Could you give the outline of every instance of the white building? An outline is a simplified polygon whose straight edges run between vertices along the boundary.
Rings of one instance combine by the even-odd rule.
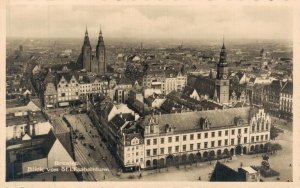
[[[270,139],[271,118],[265,113],[263,109],[250,109],[250,107],[244,108],[236,108],[220,110],[215,110],[191,112],[176,114],[167,114],[147,116],[141,125],[144,127],[145,151],[145,166],[146,168],[198,161],[205,160],[213,158],[239,154],[240,155],[250,152],[261,151],[265,149],[264,146]]]

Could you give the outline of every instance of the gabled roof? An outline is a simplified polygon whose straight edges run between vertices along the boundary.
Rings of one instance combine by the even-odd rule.
[[[186,85],[188,86],[185,86],[183,92],[181,92],[185,95],[190,96],[193,92],[195,89],[190,86]]]
[[[26,142],[31,142],[31,143],[38,139],[41,140],[42,138],[42,142],[40,143],[35,143],[33,146],[24,148],[21,146],[22,148],[18,150],[17,151],[17,161],[21,162],[25,162],[39,159],[46,158],[48,155],[52,147],[56,140],[56,138],[51,129],[48,134],[34,138],[31,140]]]
[[[289,81],[285,82],[281,90],[282,94],[283,93],[293,94],[293,83]]]
[[[63,133],[56,133],[56,136],[57,138],[66,150],[70,156],[74,159],[74,153],[73,151],[71,137],[70,132],[65,132]]]
[[[221,110],[209,110],[205,111],[187,112],[180,113],[174,114],[169,114],[153,115],[154,118],[158,119],[160,125],[164,125],[168,124],[172,125],[176,127],[175,131],[186,131],[191,130],[200,129],[199,122],[201,118],[207,118],[210,123],[210,128],[218,128],[223,127],[234,126],[234,118],[238,117],[242,119],[244,123],[248,123],[250,118],[250,107],[246,107],[242,108],[232,108]],[[143,122],[142,126],[146,125],[152,115],[148,115]],[[164,126],[160,126],[160,131],[164,133]]]
[[[214,169],[210,179],[210,181],[221,181],[219,182],[225,181],[223,182],[232,181],[246,181],[246,179],[241,176],[238,172],[223,164],[218,161],[217,162]]]
[[[78,81],[78,74],[77,76],[76,72],[59,72],[61,73],[57,73],[56,76],[56,84],[58,84],[62,78],[63,76],[65,80],[66,79],[67,82],[70,82],[71,78],[74,76],[77,81]]]
[[[242,72],[238,72],[237,74],[236,72],[236,76],[239,80],[243,79],[241,78],[246,74]]]

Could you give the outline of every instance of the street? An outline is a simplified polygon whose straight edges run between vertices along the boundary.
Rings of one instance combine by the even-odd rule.
[[[105,143],[103,143],[96,129],[92,124],[89,118],[86,114],[79,114],[75,115],[65,115],[65,117],[71,125],[76,134],[81,135],[81,139],[77,138],[74,144],[75,152],[76,159],[85,167],[97,167],[105,169],[108,169],[108,171],[98,172],[91,172],[92,176],[98,181],[109,180],[116,180],[117,169],[118,169],[113,156],[112,157],[110,153],[106,147]]]

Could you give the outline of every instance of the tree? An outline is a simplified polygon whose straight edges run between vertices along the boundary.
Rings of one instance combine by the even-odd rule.
[[[274,139],[278,136],[277,129],[272,125],[270,129],[270,139],[272,140],[276,140]]]
[[[272,144],[271,149],[273,152],[277,152],[277,151],[282,149],[282,146],[280,144],[276,143],[274,144]]]
[[[265,150],[266,152],[270,152],[271,148],[271,145],[273,145],[269,142],[265,144]]]

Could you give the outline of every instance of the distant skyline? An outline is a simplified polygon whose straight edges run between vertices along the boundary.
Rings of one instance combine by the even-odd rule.
[[[181,39],[218,39],[222,40],[223,34],[228,39],[244,38],[247,39],[292,39],[293,35],[293,13],[291,7],[269,6],[196,6],[130,6],[110,5],[101,6],[79,5],[38,5],[34,6],[30,5],[8,5],[6,11],[6,36],[9,37],[68,38],[83,38],[86,26],[87,26],[90,38],[97,38],[101,26],[104,37],[111,38],[136,38],[137,40],[148,39],[162,39],[166,38]]]

